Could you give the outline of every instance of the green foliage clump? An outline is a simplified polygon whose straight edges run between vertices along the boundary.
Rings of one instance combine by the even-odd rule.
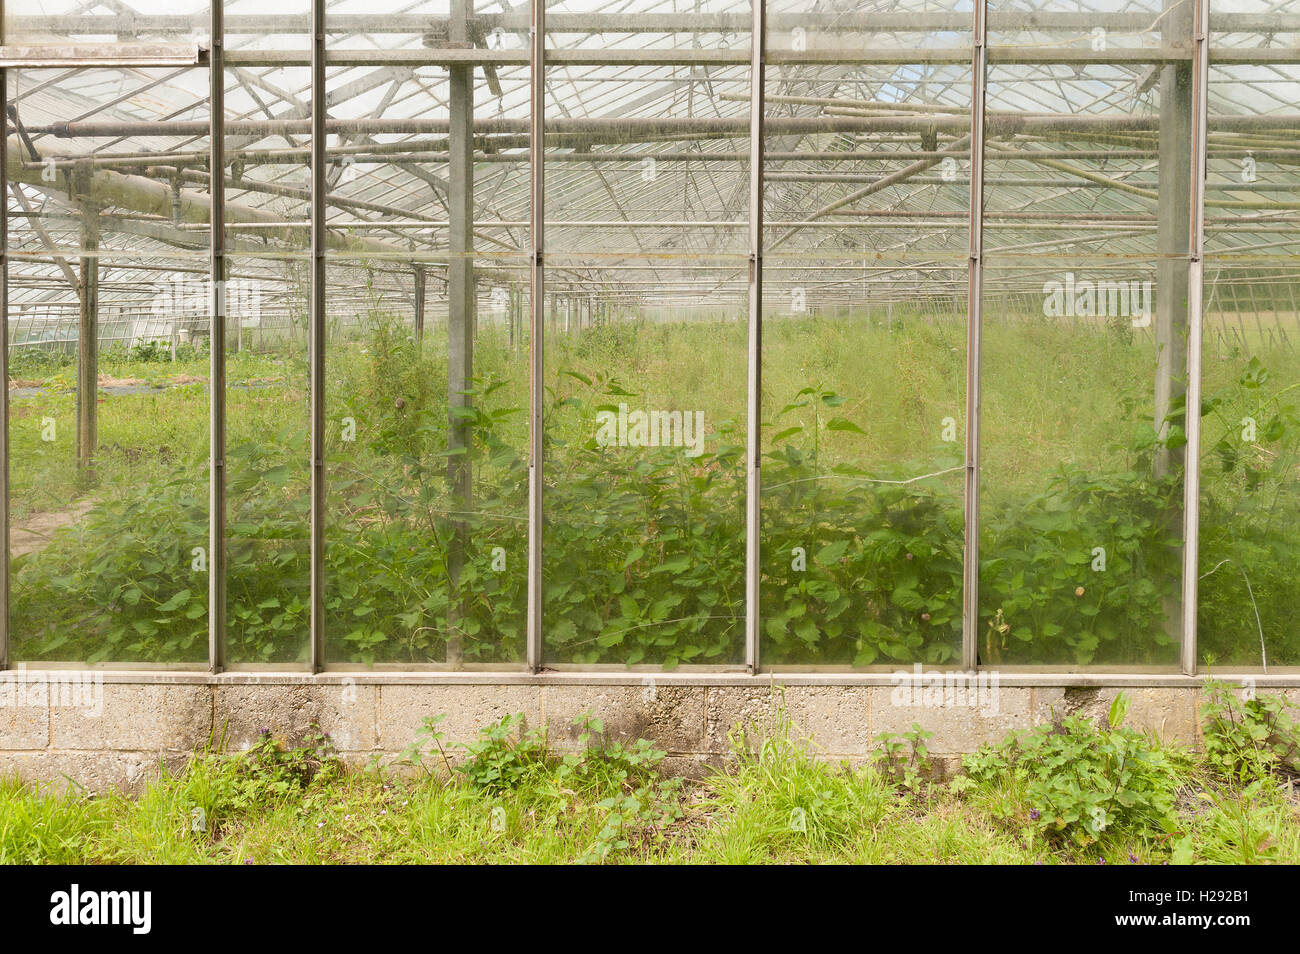
[[[911,729],[902,733],[882,733],[875,738],[879,746],[872,752],[871,761],[874,767],[890,780],[908,790],[917,791],[925,777],[930,775],[933,769],[926,740],[932,737],[933,733],[921,728],[919,724],[914,722]]]
[[[1121,725],[1128,709],[1128,698],[1121,692],[1112,703],[1105,729],[1080,716],[1069,716],[1056,723],[1016,733],[996,745],[983,747],[963,760],[965,771],[977,784],[1001,783],[1007,776],[1023,781],[1034,827],[1052,839],[1082,847],[1095,843],[1106,835],[1152,837],[1176,830],[1175,802],[1178,789],[1178,774],[1176,765],[1156,741]]]
[[[1234,782],[1247,783],[1275,776],[1300,778],[1300,726],[1291,715],[1284,700],[1276,696],[1250,694],[1249,698],[1238,698],[1228,684],[1220,681],[1206,683],[1201,713],[1207,760],[1212,771]]]

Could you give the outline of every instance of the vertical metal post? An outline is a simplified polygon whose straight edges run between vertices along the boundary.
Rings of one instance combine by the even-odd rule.
[[[9,418],[8,371],[9,333],[8,310],[8,229],[7,198],[8,194],[7,155],[8,123],[7,96],[8,68],[0,67],[0,382],[6,386],[0,386],[0,671],[8,669],[10,664],[9,635],[9,540]],[[0,0],[0,45],[4,40],[4,0]]]
[[[414,333],[417,344],[422,342],[424,331],[427,283],[425,267],[416,263],[413,267],[414,289]]]
[[[448,274],[448,387],[449,429],[448,449],[465,451],[448,457],[449,486],[456,510],[466,513],[472,510],[472,470],[468,452],[472,445],[472,430],[467,420],[457,412],[470,406],[473,375],[473,353],[475,341],[472,219],[473,205],[473,67],[465,63],[449,67],[448,199],[449,225]],[[448,573],[452,587],[446,660],[451,667],[459,668],[461,661],[461,642],[457,628],[458,591],[469,527],[459,518],[454,523],[448,558]],[[452,0],[448,42],[454,47],[468,47],[470,0]]]
[[[310,671],[319,673],[324,667],[324,530],[325,482],[324,450],[326,322],[325,318],[326,240],[325,221],[327,118],[325,59],[325,0],[312,0],[311,96],[311,230],[310,314],[309,318],[311,502],[310,513]]]
[[[76,407],[76,458],[79,479],[85,483],[94,479],[94,459],[97,443],[98,313],[98,286],[99,270],[98,253],[99,237],[98,208],[88,201],[81,204],[81,238],[82,255],[80,259],[78,345]],[[89,192],[89,170],[78,170],[77,180],[85,194]]]
[[[527,627],[526,663],[530,671],[537,672],[543,664],[542,547],[543,517],[543,424],[545,317],[544,226],[544,176],[545,0],[532,0],[530,47],[530,214],[529,458]]]
[[[984,129],[987,62],[987,0],[975,0],[973,15],[973,73],[970,150],[971,154],[968,284],[968,323],[966,393],[966,419],[964,510],[964,568],[962,648],[961,659],[964,670],[973,671],[978,667],[979,609],[979,514],[980,458],[981,372],[983,276],[982,248],[984,167]]]
[[[1208,80],[1209,66],[1208,42],[1209,0],[1196,0],[1195,8],[1192,95],[1190,214],[1189,228],[1187,389],[1186,393],[1184,505],[1182,588],[1182,622],[1180,662],[1183,673],[1194,676],[1197,671],[1197,604],[1198,600],[1201,415],[1201,383],[1204,283],[1204,196],[1207,171]]]
[[[749,673],[757,673],[761,665],[760,645],[761,519],[761,456],[762,450],[761,417],[763,192],[765,89],[765,0],[752,0],[750,129],[748,341],[745,538],[746,570],[745,663]]]
[[[224,238],[224,3],[213,0],[210,6],[209,98],[210,122],[209,164],[210,176],[210,270],[209,275],[211,302],[210,343],[210,437],[208,584],[208,662],[210,672],[217,673],[225,669],[226,567],[225,455],[226,367],[225,343],[228,308]]]
[[[507,348],[512,352],[517,352],[517,340],[516,327],[519,316],[518,311],[520,303],[520,296],[518,287],[512,284],[508,289],[507,322]]]

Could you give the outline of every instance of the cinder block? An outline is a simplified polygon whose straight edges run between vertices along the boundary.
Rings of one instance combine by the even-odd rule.
[[[301,685],[219,685],[216,690],[215,723],[217,736],[225,735],[226,748],[232,751],[246,749],[266,730],[296,746],[311,732],[314,725],[327,734],[341,752],[370,752],[377,746],[377,687],[348,682],[341,684]]]
[[[50,736],[50,718],[48,705],[0,705],[0,750],[38,750],[48,747]]]
[[[707,728],[709,751],[725,755],[731,752],[730,734],[737,727],[767,735],[781,730],[783,719],[793,738],[809,741],[815,754],[831,757],[865,756],[870,750],[870,688],[859,686],[786,686],[778,684],[762,688],[710,687]]]
[[[580,731],[573,723],[588,710],[603,723],[607,740],[629,743],[644,737],[672,755],[702,752],[705,734],[705,688],[690,686],[662,686],[648,680],[642,685],[590,686],[547,686],[542,689],[542,716],[547,726],[549,742],[558,749],[575,748]]]
[[[906,686],[873,688],[871,699],[871,717],[873,736],[891,732],[896,735],[910,731],[914,723],[934,734],[925,742],[930,752],[936,754],[962,754],[975,751],[982,745],[999,741],[1011,732],[1036,724],[1030,688],[998,686],[995,691],[982,690],[978,695],[968,688],[964,695],[923,688],[908,692]]]
[[[188,761],[189,753],[178,752],[161,756],[154,752],[56,751],[0,752],[0,775],[13,775],[35,784],[41,793],[61,793],[74,786],[91,793],[102,793],[115,789],[130,793],[138,793],[151,781],[159,777],[163,764],[172,772],[178,772]]]
[[[378,747],[384,752],[399,753],[412,743],[425,717],[445,714],[446,718],[438,724],[448,743],[469,742],[477,737],[481,729],[505,717],[522,712],[529,727],[542,725],[540,687],[523,685],[403,685],[380,687],[377,719]]]
[[[1040,721],[1058,721],[1065,716],[1076,715],[1091,719],[1099,725],[1107,724],[1110,707],[1120,692],[1126,693],[1130,703],[1123,725],[1141,731],[1150,731],[1166,743],[1196,744],[1200,737],[1198,719],[1199,689],[1191,687],[1056,687],[1034,689],[1035,713]]]
[[[50,744],[53,749],[115,751],[189,751],[205,747],[211,738],[212,718],[211,689],[202,685],[161,685],[105,683],[97,688],[102,691],[101,704],[93,707],[55,705],[52,697],[50,708]]]

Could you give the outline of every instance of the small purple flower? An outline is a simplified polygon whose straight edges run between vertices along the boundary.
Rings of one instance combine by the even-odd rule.
[[[1098,865],[1104,865],[1107,863],[1105,858],[1101,856],[1098,860]]]
[[[1036,809],[1031,809],[1030,813],[1029,813],[1031,820],[1037,821],[1040,817],[1040,812]]]
[[[248,865],[255,864],[255,860],[250,857],[243,860],[243,864]]]
[[[1130,852],[1129,857],[1130,863],[1135,864],[1139,864],[1140,862],[1138,857],[1134,853]]]

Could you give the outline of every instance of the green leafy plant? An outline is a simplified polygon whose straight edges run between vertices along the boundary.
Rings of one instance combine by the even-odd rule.
[[[1100,728],[1081,716],[1068,716],[1056,723],[1013,734],[996,746],[985,746],[962,761],[967,774],[978,784],[997,784],[1007,774],[1025,783],[1031,826],[1051,838],[1080,846],[1088,846],[1109,834],[1157,837],[1176,830],[1175,800],[1178,786],[1177,768],[1158,744],[1142,734],[1122,726],[1129,704],[1126,694],[1119,693],[1110,707],[1107,727]]]
[[[870,758],[873,765],[893,782],[910,791],[917,791],[923,779],[929,776],[933,770],[926,741],[934,734],[921,728],[919,724],[914,722],[911,729],[902,733],[883,733],[874,738],[879,745]]]
[[[1285,700],[1277,696],[1261,695],[1248,698],[1239,697],[1226,682],[1212,681],[1205,684],[1205,697],[1201,706],[1201,719],[1208,764],[1214,773],[1238,783],[1247,784],[1276,776],[1300,778],[1300,727],[1290,713]]]
[[[474,789],[496,794],[505,793],[545,775],[548,768],[546,737],[543,731],[526,729],[524,714],[518,713],[505,717],[481,730],[477,740],[461,744],[466,752],[466,758],[455,767]]]

